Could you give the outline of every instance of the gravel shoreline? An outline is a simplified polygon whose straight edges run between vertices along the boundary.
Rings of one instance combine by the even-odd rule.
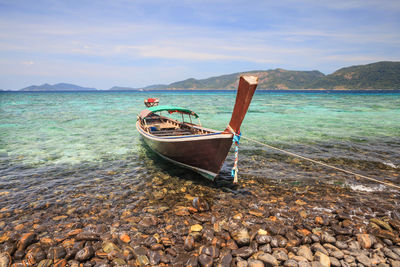
[[[41,266],[194,266],[238,266],[242,267],[283,266],[291,267],[322,266],[400,266],[400,197],[397,191],[364,192],[352,190],[346,186],[312,182],[305,183],[244,179],[238,187],[232,188],[196,182],[159,175],[146,182],[131,186],[131,194],[122,196],[111,194],[107,196],[80,195],[81,205],[75,206],[64,203],[54,203],[22,209],[0,207],[0,267]]]

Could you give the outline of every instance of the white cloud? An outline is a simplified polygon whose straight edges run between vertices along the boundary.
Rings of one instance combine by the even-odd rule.
[[[20,63],[23,65],[29,66],[35,64],[35,62],[33,61],[24,61]]]

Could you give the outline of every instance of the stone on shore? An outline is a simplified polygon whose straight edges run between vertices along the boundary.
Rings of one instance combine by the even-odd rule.
[[[317,251],[314,256],[314,261],[319,262],[322,266],[326,267],[330,267],[330,260],[329,256],[328,256],[325,254],[319,251]]]

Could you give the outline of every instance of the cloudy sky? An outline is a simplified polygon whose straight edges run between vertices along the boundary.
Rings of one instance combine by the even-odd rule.
[[[107,89],[115,85],[121,86],[140,87],[152,84],[168,83],[189,78],[202,78],[243,71],[280,68],[295,70],[319,70],[327,74],[345,66],[370,63],[383,60],[400,61],[400,0],[262,0],[258,1],[216,0],[109,0],[76,0],[61,1],[45,0],[0,0],[0,89],[18,89],[34,84],[66,82],[101,89]]]

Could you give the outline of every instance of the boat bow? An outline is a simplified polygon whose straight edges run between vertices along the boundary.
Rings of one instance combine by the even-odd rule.
[[[248,109],[255,91],[258,84],[258,77],[254,76],[241,76],[239,82],[238,90],[237,91],[236,100],[231,119],[226,130],[235,134],[238,134],[240,131],[240,127],[243,121]]]

